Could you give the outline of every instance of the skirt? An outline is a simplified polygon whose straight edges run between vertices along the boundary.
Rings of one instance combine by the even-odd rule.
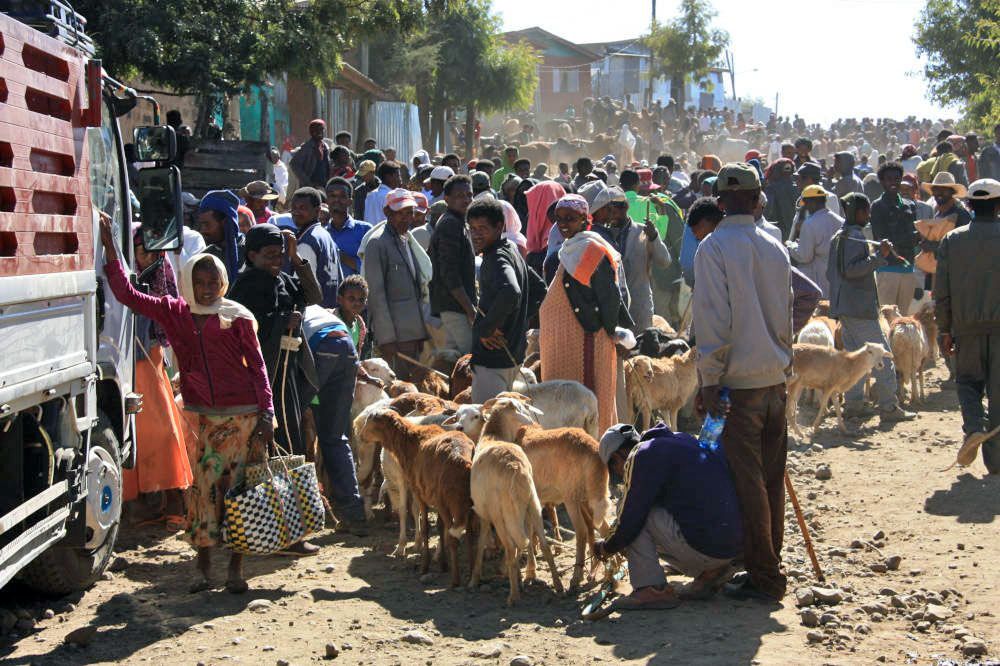
[[[143,395],[143,409],[136,417],[136,465],[134,469],[123,471],[123,498],[127,501],[134,500],[141,494],[189,487],[192,482],[192,474],[185,443],[185,426],[181,411],[175,401],[172,387],[164,365],[164,349],[159,345],[153,344],[149,347],[147,359],[137,362],[135,370],[135,391]]]
[[[224,498],[229,489],[243,482],[246,464],[262,458],[263,450],[251,452],[251,439],[258,421],[257,412],[235,415],[212,415],[185,410],[183,414],[187,423],[189,452],[193,482],[186,495],[188,526],[184,536],[194,547],[211,547],[221,544],[221,529],[224,516]]]
[[[616,351],[613,339],[602,329],[590,334],[581,327],[563,286],[563,268],[560,267],[548,290],[539,312],[540,330],[541,381],[560,379],[577,381],[593,391],[598,401],[598,433],[602,434],[618,422],[616,403]]]

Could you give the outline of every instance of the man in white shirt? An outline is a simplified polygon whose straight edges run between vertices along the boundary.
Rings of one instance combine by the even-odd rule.
[[[384,212],[386,195],[391,191],[401,187],[401,181],[400,164],[390,161],[384,161],[378,167],[376,171],[377,176],[381,183],[377,189],[369,192],[365,200],[364,221],[374,225],[386,218]]]

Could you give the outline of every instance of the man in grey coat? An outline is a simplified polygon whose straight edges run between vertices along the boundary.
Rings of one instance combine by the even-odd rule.
[[[371,330],[382,357],[392,364],[397,375],[404,381],[408,379],[412,370],[410,363],[398,357],[398,352],[417,359],[427,336],[423,307],[425,285],[430,278],[426,256],[418,256],[415,250],[418,246],[409,232],[417,202],[408,190],[397,189],[387,193],[384,210],[387,224],[373,230],[364,250],[363,274],[369,286],[368,310],[371,316]]]
[[[602,181],[596,181],[581,188],[580,193],[588,202],[593,220],[593,230],[607,240],[620,253],[629,295],[628,309],[637,333],[651,327],[654,305],[650,276],[653,267],[666,268],[671,265],[672,259],[668,249],[660,237],[652,220],[641,226],[628,216],[629,205],[624,191],[617,187],[608,188]]]
[[[847,217],[843,227],[830,241],[827,277],[829,282],[830,316],[841,321],[845,349],[852,352],[868,342],[879,343],[888,350],[889,345],[879,325],[879,302],[874,274],[876,269],[887,265],[887,258],[893,251],[893,244],[884,238],[879,244],[878,253],[872,253],[863,230],[870,220],[871,204],[865,195],[853,192],[840,200]],[[896,372],[891,360],[885,358],[882,369],[873,369],[875,399],[882,424],[915,418],[915,414],[905,412],[898,406]],[[863,400],[864,379],[846,393],[845,416],[867,416]]]

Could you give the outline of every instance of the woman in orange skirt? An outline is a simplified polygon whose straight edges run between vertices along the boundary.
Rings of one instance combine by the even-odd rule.
[[[143,396],[143,409],[136,417],[137,460],[134,470],[124,470],[123,479],[124,500],[133,500],[144,494],[166,491],[164,499],[164,509],[175,527],[183,528],[183,499],[178,491],[188,488],[192,482],[192,474],[185,443],[186,424],[174,399],[174,394],[164,361],[164,349],[170,345],[159,325],[145,317],[136,314],[136,354],[135,391]],[[137,224],[133,236],[134,252],[139,284],[152,296],[179,296],[172,268],[161,252],[146,252],[142,240],[142,235]]]
[[[589,208],[585,198],[575,194],[567,194],[555,204],[555,222],[565,240],[558,252],[559,266],[540,309],[540,347],[542,380],[566,379],[580,382],[593,391],[598,399],[600,433],[617,423],[616,400],[616,364],[615,329],[620,326],[628,329],[632,324],[618,284],[620,255],[606,240],[589,230]]]

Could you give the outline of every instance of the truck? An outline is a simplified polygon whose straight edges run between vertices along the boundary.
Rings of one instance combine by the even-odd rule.
[[[59,1],[5,3],[0,19],[0,345],[0,588],[16,577],[42,593],[61,595],[86,588],[99,578],[112,556],[122,512],[122,469],[133,467],[136,456],[134,416],[141,408],[141,396],[134,392],[133,316],[107,289],[102,270],[104,259],[98,232],[101,215],[110,216],[125,262],[131,266],[133,206],[129,192],[133,186],[142,212],[142,233],[149,249],[174,250],[180,247],[182,212],[179,172],[172,163],[177,143],[169,127],[136,128],[134,141],[152,167],[139,172],[138,183],[130,183],[117,119],[146,99],[107,75],[85,35],[85,20]]]

